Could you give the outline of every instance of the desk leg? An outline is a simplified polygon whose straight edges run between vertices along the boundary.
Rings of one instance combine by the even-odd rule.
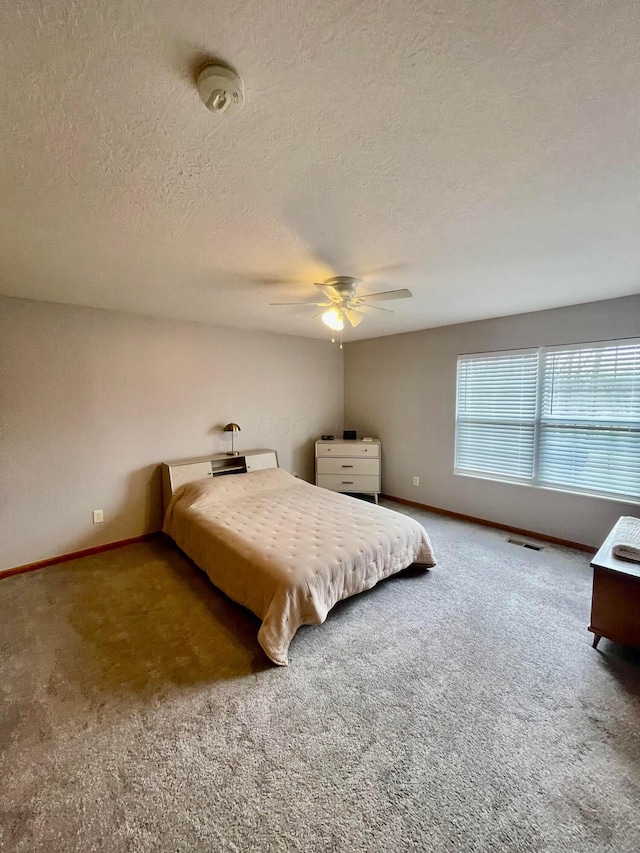
[[[600,640],[601,640],[602,636],[594,633],[594,637],[592,645],[593,648],[597,648]]]

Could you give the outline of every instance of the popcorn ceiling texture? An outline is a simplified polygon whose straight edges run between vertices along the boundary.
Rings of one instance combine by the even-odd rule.
[[[350,339],[625,295],[638,291],[640,208],[637,195],[640,119],[638,108],[640,6],[633,0],[602,3],[546,0],[533,4],[502,0],[454,0],[440,5],[417,0],[325,0],[317,3],[208,0],[84,3],[73,0],[35,0],[2,5],[0,188],[5,213],[0,222],[0,293],[316,336],[325,334],[309,309],[269,308],[267,302],[316,296],[310,283],[331,273],[354,274],[388,264],[408,264],[368,283],[371,290],[409,285],[416,298],[393,306],[394,315],[370,314]],[[200,102],[192,79],[198,66],[211,55],[232,63],[245,79],[247,104],[239,116],[218,123]]]

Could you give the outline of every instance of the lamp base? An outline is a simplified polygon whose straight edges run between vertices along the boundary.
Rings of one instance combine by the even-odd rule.
[[[239,456],[241,452],[237,451],[229,451],[225,454],[231,456]]]

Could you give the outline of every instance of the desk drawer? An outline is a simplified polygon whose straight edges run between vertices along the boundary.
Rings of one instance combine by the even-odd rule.
[[[338,474],[371,475],[377,477],[379,473],[380,463],[378,458],[367,459],[338,457],[336,458],[318,458],[317,463],[317,470],[318,474]]]
[[[347,473],[343,474],[317,474],[317,485],[324,488],[340,492],[361,492],[376,493],[380,491],[380,479],[378,476],[362,475],[353,475]]]
[[[317,456],[320,457],[379,457],[380,453],[380,445],[376,443],[362,442],[342,443],[344,442],[333,442],[329,443],[319,443],[317,446]]]

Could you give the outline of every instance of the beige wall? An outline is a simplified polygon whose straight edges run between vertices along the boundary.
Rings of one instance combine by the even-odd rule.
[[[231,419],[242,425],[238,447],[275,447],[284,468],[313,480],[313,440],[323,432],[339,433],[342,427],[343,389],[341,352],[326,342],[183,322],[174,322],[27,300],[0,298],[0,570],[158,529],[161,522],[159,461],[228,449],[218,427]],[[620,514],[640,514],[638,506],[453,475],[456,358],[459,353],[573,342],[640,335],[640,300],[639,296],[347,344],[345,352],[346,425],[383,439],[383,488],[389,494],[585,543],[597,545]],[[104,509],[105,523],[92,525],[91,509]],[[421,486],[413,487],[412,476],[420,476]]]
[[[305,478],[313,479],[313,443],[319,434],[341,430],[343,409],[342,353],[326,341],[216,327],[197,323],[164,321],[85,308],[25,300],[0,298],[0,570],[159,529],[161,522],[159,463],[164,460],[227,450],[228,436],[221,437],[219,426],[233,419],[243,428],[236,442],[239,448],[274,447],[283,467]],[[92,525],[92,509],[104,509],[105,523]]]
[[[345,426],[383,439],[383,490],[391,495],[591,545],[598,545],[620,514],[640,514],[640,506],[454,475],[454,441],[456,364],[457,354],[640,336],[640,295],[559,309],[452,326],[352,343],[345,346]],[[412,486],[413,475],[420,477],[420,487]]]

